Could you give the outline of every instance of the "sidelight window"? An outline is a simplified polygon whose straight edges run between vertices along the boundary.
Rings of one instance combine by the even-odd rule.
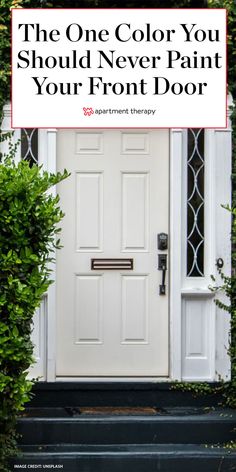
[[[38,129],[36,128],[24,128],[22,129],[21,130],[21,158],[24,160],[30,161],[29,162],[31,166],[34,164],[38,164]]]
[[[187,148],[187,277],[200,277],[204,276],[204,189],[204,129],[188,129],[187,139],[188,143]]]

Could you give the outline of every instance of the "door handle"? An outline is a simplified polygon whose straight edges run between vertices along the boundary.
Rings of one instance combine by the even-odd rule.
[[[162,282],[160,286],[159,284],[159,295],[165,295],[166,293],[166,288],[165,281],[167,266],[167,255],[165,254],[158,254],[158,270],[162,271]]]

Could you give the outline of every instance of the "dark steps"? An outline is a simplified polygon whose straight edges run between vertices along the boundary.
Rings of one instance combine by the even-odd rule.
[[[144,445],[140,446],[134,445],[92,446],[64,445],[52,448],[48,446],[44,449],[39,451],[35,448],[28,449],[24,448],[23,458],[17,461],[17,464],[41,466],[46,465],[48,466],[53,465],[59,467],[65,472],[125,472],[129,471],[142,472],[155,472],[159,471],[166,472],[231,472],[235,471],[236,463],[236,453],[231,452],[223,448],[214,447],[209,449],[203,445],[199,446],[195,445],[167,444],[169,445]],[[61,470],[59,468],[50,470]]]
[[[156,407],[160,408],[168,406],[175,407],[181,406],[190,407],[217,406],[222,400],[221,394],[207,395],[196,395],[192,392],[184,391],[180,389],[176,389],[176,383],[166,382],[117,382],[105,381],[103,382],[51,382],[53,383],[40,382],[35,385],[33,389],[34,395],[30,403],[31,407],[40,408],[51,407],[96,406],[140,406]],[[216,383],[209,383],[213,388],[220,385]]]
[[[103,384],[59,384],[45,385],[35,386],[36,396],[24,414],[18,421],[18,430],[22,437],[20,441],[22,456],[12,461],[11,466],[14,472],[23,468],[34,470],[63,470],[63,472],[214,472],[236,472],[236,449],[229,448],[229,444],[236,440],[235,430],[236,424],[236,410],[224,409],[217,406],[216,397],[212,396],[195,398],[191,393],[171,391],[170,384]],[[100,408],[83,410],[83,406]],[[110,406],[116,407],[114,411],[109,409]],[[131,410],[121,409],[125,406]],[[106,407],[103,411],[102,406]]]
[[[23,444],[27,445],[32,444],[58,444],[62,443],[93,444],[158,444],[173,443],[177,442],[183,444],[189,443],[193,444],[229,442],[235,438],[233,430],[236,423],[236,411],[228,410],[214,410],[192,415],[185,415],[184,408],[182,416],[179,408],[179,415],[173,414],[169,408],[169,414],[158,414],[154,416],[128,416],[108,415],[100,416],[80,415],[72,417],[32,417],[20,418],[18,424],[18,430],[22,437]]]

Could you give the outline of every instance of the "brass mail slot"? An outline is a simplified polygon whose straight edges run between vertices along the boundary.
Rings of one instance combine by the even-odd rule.
[[[105,259],[100,258],[98,259],[91,259],[91,270],[133,270],[133,259],[122,259],[116,258],[118,259],[104,258]]]

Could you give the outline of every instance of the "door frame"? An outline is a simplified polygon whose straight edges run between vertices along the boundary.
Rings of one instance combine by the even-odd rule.
[[[172,379],[181,379],[181,264],[179,264],[179,256],[181,249],[181,219],[174,217],[181,211],[182,193],[182,168],[183,142],[183,129],[174,129],[170,130],[169,141],[170,148],[169,163],[170,167],[169,176],[169,180],[172,184],[169,188],[170,193],[169,204],[169,232],[170,236],[169,253],[169,357],[169,377],[142,378],[138,378],[138,380],[146,382],[152,380],[158,381]],[[52,271],[51,276],[55,282],[49,287],[47,301],[48,312],[50,315],[47,320],[46,336],[47,338],[47,353],[46,380],[52,382],[57,381],[69,381],[71,378],[60,377],[56,377],[56,341],[55,337],[56,327],[56,265],[51,266]],[[39,165],[41,164],[50,172],[56,172],[57,140],[57,129],[48,129],[46,130],[40,130],[39,145]],[[138,381],[137,377],[121,378],[109,377],[109,380],[116,381]],[[91,381],[103,381],[107,379],[93,377]],[[79,381],[88,381],[88,378],[79,377]],[[56,196],[56,188],[51,192]],[[175,271],[170,269],[175,266]],[[75,381],[74,377],[70,381]]]
[[[169,261],[169,377],[139,378],[88,378],[78,377],[79,381],[100,381],[109,380],[114,382],[131,381],[171,381],[175,380],[198,381],[211,381],[230,378],[230,361],[227,351],[229,337],[230,321],[216,306],[214,302],[214,296],[209,289],[210,279],[210,274],[217,276],[215,265],[215,257],[223,257],[225,261],[225,271],[231,273],[231,244],[230,240],[231,222],[231,215],[221,209],[221,203],[231,203],[231,123],[228,119],[228,127],[224,129],[205,130],[205,186],[207,190],[205,197],[205,225],[206,235],[205,244],[207,256],[206,260],[207,276],[203,278],[187,278],[185,274],[186,248],[186,239],[185,235],[187,207],[186,173],[187,145],[187,131],[183,129],[170,129],[169,136],[170,153],[169,158]],[[55,337],[56,327],[56,265],[52,265],[52,276],[55,282],[49,289],[47,299],[47,321],[45,331],[47,356],[44,379],[51,382],[58,381],[75,381],[75,378],[63,378],[56,377],[56,341]],[[202,317],[207,314],[207,324],[203,326],[200,336],[204,337],[207,328],[207,335],[208,351],[202,365],[197,356],[189,357],[185,350],[185,331],[186,318],[191,311],[192,303],[198,306],[199,312],[203,309]],[[39,164],[43,164],[49,172],[56,172],[57,140],[57,129],[52,129],[40,130],[39,137]],[[56,195],[55,187],[52,192]],[[228,107],[228,117],[230,112]]]

